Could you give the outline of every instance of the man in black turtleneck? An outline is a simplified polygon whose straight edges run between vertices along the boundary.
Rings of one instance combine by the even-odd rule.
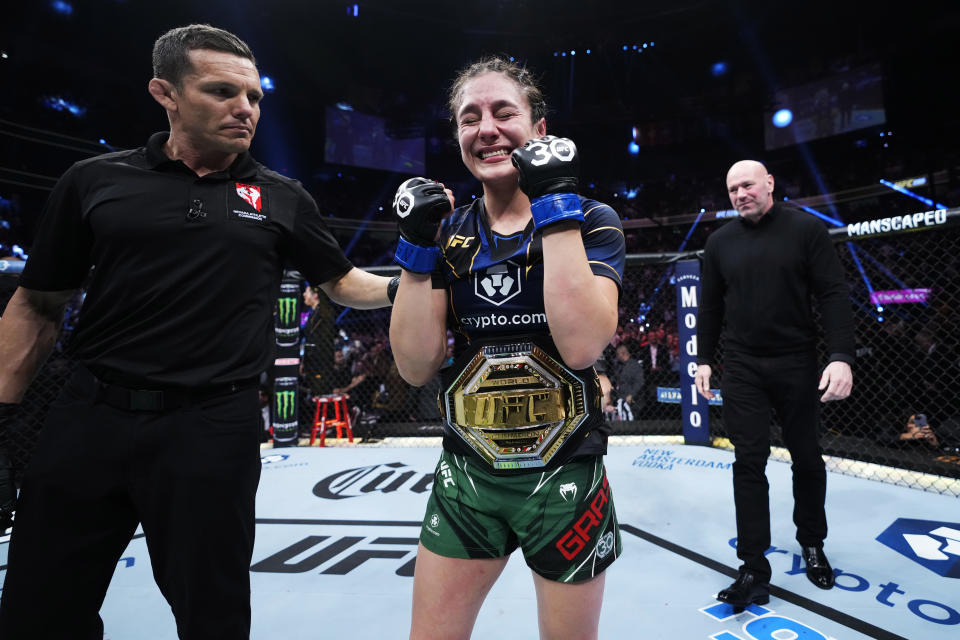
[[[737,554],[742,562],[738,579],[717,597],[737,608],[768,602],[771,567],[764,554],[770,545],[768,490],[765,467],[769,452],[770,409],[776,411],[793,464],[794,520],[808,578],[820,588],[831,589],[835,575],[821,548],[827,533],[825,510],[826,472],[818,441],[819,422],[818,387],[821,402],[846,398],[851,390],[855,346],[852,316],[843,270],[824,226],[815,217],[773,201],[774,179],[760,162],[747,160],[734,163],[727,175],[728,194],[740,217],[715,231],[706,243],[698,324],[699,355],[696,383],[700,395],[711,399],[710,378],[724,318],[724,366],[722,382],[724,424],[735,448],[733,476],[737,531]],[[816,332],[810,300],[816,298],[824,329],[829,362],[817,383]]]

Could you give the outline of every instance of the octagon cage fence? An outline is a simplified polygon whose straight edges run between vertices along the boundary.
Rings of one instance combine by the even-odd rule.
[[[830,470],[957,496],[960,476],[960,383],[958,314],[960,310],[960,209],[942,209],[842,225],[836,222],[830,232],[846,273],[855,322],[857,346],[853,393],[847,400],[821,404],[822,446]],[[272,446],[307,446],[320,444],[318,430],[325,430],[325,446],[436,446],[443,429],[437,403],[439,379],[417,389],[402,381],[391,355],[388,337],[389,309],[363,311],[339,307],[322,296],[313,311],[299,301],[303,283],[291,288],[287,279],[287,292],[279,297],[295,298],[299,331],[295,389],[282,400],[295,403],[294,429],[286,440],[278,437]],[[699,251],[628,255],[622,289],[618,333],[598,363],[613,384],[605,413],[612,430],[611,445],[661,438],[683,440],[683,412],[678,389],[681,378],[674,272],[677,261],[699,257]],[[74,366],[69,345],[83,297],[80,292],[68,307],[57,345],[29,389],[0,443],[8,452],[19,478],[28,464],[48,407]],[[623,344],[644,369],[643,391],[628,405],[618,396],[616,345]],[[314,423],[319,401],[336,393],[346,396],[353,437]],[[263,375],[264,445],[269,447],[278,410],[275,373]],[[0,260],[0,310],[14,291],[22,263]],[[709,446],[729,448],[721,406],[709,406]],[[771,443],[774,458],[788,459],[776,420],[772,415]],[[722,354],[711,385],[717,389],[723,373]],[[382,275],[398,273],[395,267],[369,267]]]

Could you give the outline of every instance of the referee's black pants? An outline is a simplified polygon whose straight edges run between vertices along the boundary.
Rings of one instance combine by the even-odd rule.
[[[821,546],[827,534],[825,509],[826,473],[819,442],[818,368],[815,353],[803,352],[771,356],[758,356],[729,350],[725,355],[722,383],[724,425],[735,448],[733,479],[737,534],[737,554],[744,567],[769,580],[772,570],[765,554],[771,543],[768,485],[765,469],[770,449],[771,408],[775,411],[781,425],[783,441],[792,459],[794,508],[793,513],[797,541],[803,546]]]
[[[236,640],[249,638],[250,612],[249,569],[254,541],[256,489],[260,478],[259,438],[260,420],[257,388],[249,388],[173,410],[159,412],[122,410],[98,401],[96,379],[82,367],[70,380],[51,410],[22,484],[0,605],[0,639],[100,640],[105,626],[98,613],[115,570],[139,523],[143,528],[155,580],[173,610],[180,639]],[[145,626],[141,638],[151,638],[151,629]]]

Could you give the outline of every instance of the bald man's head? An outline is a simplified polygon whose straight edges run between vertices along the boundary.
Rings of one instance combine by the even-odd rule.
[[[754,222],[760,219],[773,205],[773,198],[774,180],[762,163],[751,160],[743,160],[732,165],[727,174],[726,184],[731,203],[741,216]]]

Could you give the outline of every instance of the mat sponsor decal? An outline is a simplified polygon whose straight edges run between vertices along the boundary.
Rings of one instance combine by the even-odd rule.
[[[925,597],[926,593],[918,597],[905,586],[889,577],[876,577],[874,568],[869,569],[857,568],[853,570],[845,569],[837,558],[832,557],[835,577],[835,589],[849,592],[860,593],[871,597],[884,606],[896,608],[900,611],[904,607],[917,618],[927,622],[945,626],[960,626],[960,611],[949,604]],[[778,571],[784,564],[776,558],[789,559],[792,566],[782,574],[806,581],[805,566],[801,556],[789,550],[771,546],[765,553],[771,564],[774,575],[772,581],[776,584]],[[924,587],[930,589],[936,597],[953,594],[941,588],[924,583]],[[728,541],[730,546],[736,550],[736,537]],[[790,589],[788,583],[778,583],[785,588]]]
[[[733,623],[739,625],[735,632],[724,630],[709,636],[712,640],[769,640],[781,638],[792,638],[798,640],[829,640],[829,636],[795,619],[780,615],[772,608],[752,604],[740,613],[735,613],[731,605],[724,603],[714,603],[698,611],[718,622]]]
[[[633,467],[648,468],[668,471],[683,467],[694,467],[724,470],[730,470],[732,462],[716,461],[702,458],[679,456],[675,450],[667,449],[647,448],[630,463]]]
[[[875,539],[881,543],[913,561],[941,576],[949,578],[960,578],[960,523],[899,518]]]
[[[317,497],[323,499],[337,500],[360,497],[376,492],[389,493],[402,490],[420,494],[430,491],[435,474],[418,472],[401,462],[390,462],[343,470],[330,475],[316,483],[312,493]]]
[[[412,579],[421,523],[326,521],[307,522],[301,521],[258,521],[258,529],[265,525],[282,524],[286,543],[275,532],[268,538],[278,541],[273,547],[284,545],[250,566],[253,573],[292,574],[318,573],[324,575],[345,576],[368,562],[391,566],[397,576]],[[403,527],[403,535],[397,535],[396,527]],[[376,535],[380,529],[386,535]]]

